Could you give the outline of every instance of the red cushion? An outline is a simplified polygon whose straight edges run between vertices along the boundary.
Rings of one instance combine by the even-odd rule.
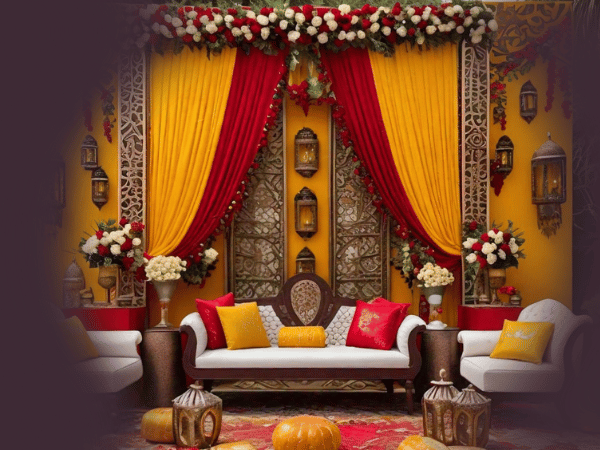
[[[398,320],[401,313],[401,308],[391,308],[390,305],[381,303],[371,304],[358,300],[356,303],[356,309],[346,342],[346,346],[352,346],[364,348],[369,348],[385,350],[390,350],[395,340],[398,327]]]
[[[408,310],[411,305],[410,303],[395,303],[381,297],[378,297],[370,303],[373,304],[384,304],[391,308],[396,308],[400,310],[400,315],[398,321],[398,329],[401,324],[408,314]],[[396,331],[397,333],[397,328]]]
[[[222,297],[212,300],[206,300],[196,299],[196,306],[204,324],[207,332],[208,340],[207,347],[210,349],[215,349],[227,347],[226,340],[219,316],[216,309],[217,306],[235,306],[233,293],[228,293]]]

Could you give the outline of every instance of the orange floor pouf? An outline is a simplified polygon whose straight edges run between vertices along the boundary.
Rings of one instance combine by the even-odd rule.
[[[150,410],[143,415],[141,425],[141,436],[149,441],[161,443],[175,443],[173,432],[173,426],[172,422],[173,418],[173,408],[169,407],[170,408],[158,408]]]
[[[256,447],[251,444],[247,441],[238,441],[240,442],[226,443],[211,447],[211,450],[256,450]]]
[[[448,450],[448,447],[442,443],[428,437],[424,437],[415,435],[406,438],[399,444],[398,450]]]
[[[291,418],[284,421],[278,424],[273,433],[272,439],[274,450],[302,450],[310,448],[316,450],[338,450],[341,443],[341,435],[337,426],[332,422],[326,419],[320,417],[303,415]]]

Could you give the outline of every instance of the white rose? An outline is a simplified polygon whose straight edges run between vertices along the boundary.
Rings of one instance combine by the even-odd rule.
[[[434,34],[436,31],[436,27],[434,25],[430,25],[426,27],[426,33],[430,35]]]
[[[283,30],[287,29],[287,27],[289,23],[287,20],[281,20],[279,24],[280,28]]]
[[[486,23],[484,19],[479,19],[477,23],[479,24],[477,25],[484,26],[485,28]]]
[[[193,35],[198,31],[196,27],[192,25],[191,25],[187,27],[186,30],[187,33]]]
[[[364,39],[366,37],[366,33],[362,30],[359,30],[357,33],[357,37],[360,39]]]
[[[256,20],[260,25],[264,26],[268,25],[269,21],[268,17],[261,14],[261,15],[258,16]]]
[[[509,246],[511,253],[516,255],[517,251],[518,253],[519,248],[517,244],[513,242],[514,243],[509,243]]]
[[[475,254],[474,253],[470,253],[466,258],[467,262],[471,264],[475,263],[477,260],[477,258]]]
[[[465,18],[464,23],[463,22],[464,27],[469,27],[473,22],[473,18],[470,16],[469,16]]]
[[[463,26],[458,26],[456,29],[457,33],[459,34],[463,34],[465,30]]]
[[[487,255],[486,259],[488,263],[488,264],[492,265],[497,261],[497,257],[495,254],[491,253]]]
[[[478,34],[474,34],[471,38],[471,42],[474,44],[476,44],[482,41],[482,36]]]
[[[369,17],[369,20],[373,23],[377,22],[379,19],[379,13],[377,12],[373,14]]]
[[[419,35],[416,40],[416,43],[419,45],[423,45],[425,41],[425,36],[421,35]]]
[[[244,38],[249,41],[251,41],[253,38],[254,37],[252,33],[248,33],[244,35]]]
[[[112,241],[109,237],[103,237],[99,242],[100,244],[104,246],[108,246]]]
[[[306,18],[304,14],[302,13],[296,13],[295,16],[295,21],[299,24],[301,24],[305,22]]]
[[[246,17],[250,19],[256,19],[256,14],[252,11],[247,11],[246,13]]]
[[[497,246],[493,243],[487,242],[483,244],[482,249],[482,253],[487,255],[488,254],[489,254],[496,250]]]
[[[352,9],[349,5],[345,4],[341,4],[338,8],[343,15],[348,14]]]
[[[414,15],[415,13],[415,9],[411,7],[409,7],[406,11],[407,15],[410,17]]]
[[[151,28],[154,33],[157,34],[160,32],[160,25],[156,22],[152,24]]]
[[[359,19],[359,17],[355,15],[353,17],[352,15],[351,24],[353,25],[357,23],[358,23]]]
[[[313,26],[318,27],[322,25],[323,21],[323,20],[320,16],[316,16],[312,18],[311,23]]]
[[[173,36],[170,30],[164,25],[160,25],[160,33],[167,38],[172,38]]]
[[[250,29],[249,26],[245,25],[244,24],[241,28],[241,32],[245,34],[246,34],[250,33]]]
[[[496,20],[493,19],[489,21],[487,25],[490,29],[490,30],[494,32],[498,30],[498,24]]]
[[[171,23],[173,19],[171,15],[169,14],[165,14],[163,17],[164,21],[168,23]]]
[[[328,12],[323,16],[323,20],[326,22],[330,21],[335,19],[334,13]]]
[[[197,32],[199,33],[194,34],[193,36],[193,40],[196,42],[200,42],[201,40],[201,33]]]
[[[211,21],[206,27],[206,31],[211,34],[213,34],[217,32],[218,31],[218,27],[213,23]]]
[[[430,16],[430,12],[426,11],[424,11],[424,13],[422,15],[422,20],[428,21]]]
[[[455,15],[456,14],[460,14],[464,12],[462,6],[458,5],[454,5],[453,7]]]
[[[113,255],[118,255],[121,253],[121,249],[120,245],[116,244],[112,244],[114,245],[111,245],[110,250]]]
[[[452,29],[456,28],[456,23],[455,21],[451,21],[447,23],[447,28],[448,26],[451,30]]]
[[[207,25],[209,22],[210,21],[208,16],[205,15],[200,18],[200,22],[204,25]]]
[[[243,33],[240,29],[240,28],[235,27],[230,31],[232,31],[232,35],[235,37],[238,37],[242,35]]]
[[[269,37],[270,33],[270,29],[267,27],[263,27],[261,30],[261,36],[263,40],[265,40]]]
[[[300,37],[300,33],[297,31],[292,31],[288,33],[288,40],[293,43]]]
[[[220,25],[222,22],[223,24],[223,16],[219,14],[215,14],[217,15],[214,15],[214,20],[215,24]]]
[[[421,20],[421,16],[417,15],[413,15],[411,18],[411,20],[414,24],[418,24]]]
[[[293,9],[289,8],[287,9],[286,9],[284,14],[287,19],[290,19],[294,17],[295,13]]]
[[[373,23],[370,27],[370,29],[369,29],[371,33],[376,33],[380,28],[380,24],[378,23]]]
[[[183,22],[180,18],[176,17],[178,18],[173,18],[172,22],[171,22],[173,26],[177,27],[181,27],[183,26]]]
[[[234,17],[233,16],[228,14],[228,15],[224,16],[226,17],[224,18],[226,23],[230,23],[234,21]]]
[[[273,12],[269,14],[268,18],[271,23],[275,23],[277,21],[278,17],[278,15],[274,12]]]
[[[325,44],[328,40],[328,36],[326,33],[322,33],[317,36],[317,39],[320,44]]]
[[[124,243],[125,243],[126,239],[124,236],[121,236],[117,238],[116,242],[121,245]]]
[[[407,34],[407,30],[404,26],[400,26],[397,30],[397,34],[401,37],[405,37]]]
[[[482,10],[480,7],[476,6],[472,8],[471,9],[471,16],[475,18],[476,17],[479,15]]]
[[[307,27],[307,33],[312,36],[316,34],[317,34],[318,30],[314,26],[311,26]]]
[[[448,6],[444,11],[445,15],[449,16],[450,17],[454,16],[455,12],[454,13],[454,8],[452,6]]]
[[[343,29],[342,31],[340,31],[337,38],[340,40],[345,40],[346,38],[346,33]]]
[[[503,250],[499,249],[501,250],[498,250],[498,257],[502,260],[506,260],[507,255],[506,254]]]
[[[495,245],[496,244],[501,244],[503,241],[503,236],[501,232],[494,238]]]
[[[331,31],[335,31],[337,29],[338,25],[338,23],[334,20],[329,20],[328,22],[327,20],[327,25],[330,29]]]
[[[134,238],[132,241],[133,246],[137,246],[141,245],[141,239],[139,238]]]

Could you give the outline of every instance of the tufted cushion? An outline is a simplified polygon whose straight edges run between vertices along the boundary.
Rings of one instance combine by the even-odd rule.
[[[173,407],[165,407],[163,408],[155,408],[145,413],[142,418],[141,425],[141,437],[152,442],[167,443],[175,443],[175,439],[173,433]]]
[[[326,329],[327,341],[327,345],[341,346],[345,346],[348,333],[356,308],[347,306],[341,306],[335,316]]]
[[[277,345],[278,341],[278,336],[280,329],[284,326],[271,305],[260,305],[258,306],[261,319],[271,345]]]

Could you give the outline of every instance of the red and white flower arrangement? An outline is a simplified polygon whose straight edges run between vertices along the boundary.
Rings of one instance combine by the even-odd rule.
[[[432,248],[426,246],[419,240],[414,237],[408,228],[404,227],[398,226],[395,231],[396,238],[393,238],[393,244],[397,251],[391,260],[391,264],[400,271],[402,276],[407,283],[409,288],[412,288],[413,282],[418,279],[419,274],[426,264],[431,263],[435,263],[433,256],[434,252]]]
[[[79,251],[89,263],[92,268],[117,264],[124,269],[130,271],[134,271],[143,265],[142,233],[145,227],[141,222],[129,222],[126,218],[122,218],[118,223],[113,219],[106,221],[97,222],[97,231],[87,238],[83,237],[79,244]]]
[[[146,277],[149,282],[154,280],[159,281],[177,280],[181,278],[181,272],[186,271],[187,262],[176,256],[168,256],[158,255],[149,259],[144,256],[145,271]]]
[[[365,5],[357,10],[344,3],[336,8],[309,5],[288,7],[284,9],[269,7],[258,8],[242,7],[224,9],[198,6],[148,5],[139,8],[138,13],[142,21],[142,30],[135,43],[141,48],[149,42],[156,46],[163,39],[175,39],[185,44],[217,50],[225,46],[252,44],[266,51],[276,51],[280,43],[287,45],[321,45],[334,50],[348,46],[363,47],[367,46],[381,52],[392,52],[391,46],[405,42],[420,45],[467,39],[474,44],[489,42],[498,25],[490,8],[480,2],[449,2],[438,5],[404,7],[398,2],[393,7]]]

